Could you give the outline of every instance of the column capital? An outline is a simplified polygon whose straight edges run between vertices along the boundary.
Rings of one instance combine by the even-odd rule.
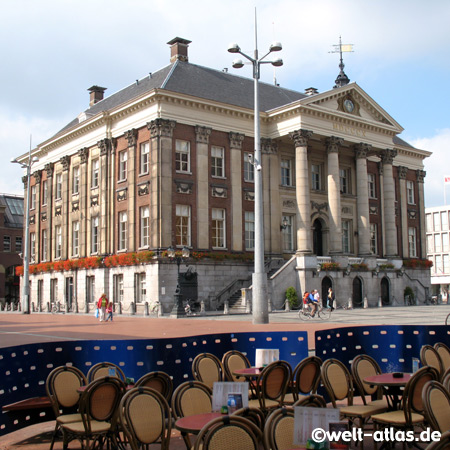
[[[147,128],[150,130],[151,138],[162,137],[166,137],[173,138],[173,130],[176,125],[176,121],[165,119],[159,118],[147,123]]]
[[[328,154],[329,153],[338,153],[339,149],[341,146],[344,140],[345,139],[334,136],[330,136],[330,137],[326,139],[326,145]]]
[[[70,162],[70,158],[67,154],[66,156],[64,156],[60,159],[60,163],[61,163],[63,167],[63,171],[67,171],[69,170]]]
[[[135,147],[137,143],[137,134],[138,134],[137,130],[133,128],[129,130],[124,133],[124,137],[127,139],[128,143],[128,147]]]
[[[99,147],[100,151],[100,156],[108,155],[106,154],[113,149],[113,139],[110,139],[106,138],[97,142],[97,146]]]
[[[22,180],[24,187],[24,189],[27,189],[27,185],[28,177],[26,176],[22,176]]]
[[[408,169],[408,167],[404,166],[398,166],[397,168],[399,179],[405,180],[407,175]]]
[[[38,170],[34,172],[33,175],[35,179],[35,183],[37,184],[41,182],[41,180],[42,170]]]
[[[195,128],[196,138],[196,142],[198,143],[209,144],[209,138],[211,134],[213,128],[196,125]]]
[[[53,175],[54,165],[53,163],[49,163],[44,166],[44,167],[45,172],[46,170],[47,178],[51,178]]]
[[[393,164],[393,160],[397,155],[397,150],[393,149],[385,149],[380,152],[380,156],[383,164]]]
[[[424,183],[424,179],[426,175],[426,171],[419,169],[416,171],[417,182],[422,183]]]
[[[229,132],[230,148],[242,149],[242,144],[244,140],[245,136],[245,135],[240,133],[234,132]]]
[[[308,130],[302,129],[300,129],[293,132],[288,133],[293,141],[294,141],[295,147],[306,147],[308,143],[309,138],[312,136],[313,132]]]
[[[261,149],[262,153],[269,154],[276,154],[277,152],[278,147],[276,142],[269,138],[262,138],[260,139]]]
[[[362,142],[354,146],[355,154],[356,158],[359,159],[363,159],[367,158],[367,156],[368,152],[372,149],[372,145],[366,143],[362,143]]]
[[[82,165],[83,164],[87,163],[89,154],[89,150],[86,146],[85,148],[83,148],[78,151],[78,156],[80,157],[80,161]]]

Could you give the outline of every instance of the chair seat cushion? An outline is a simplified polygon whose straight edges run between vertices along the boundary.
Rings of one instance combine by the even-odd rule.
[[[269,399],[265,399],[265,407],[268,408],[274,408],[280,405],[278,401],[271,400]],[[260,403],[258,399],[248,400],[248,405],[249,407],[253,407],[260,408]]]
[[[90,420],[91,430],[93,434],[106,432],[110,430],[111,426],[109,422]],[[63,425],[63,428],[73,433],[84,434],[86,430],[85,429],[83,422],[76,422]]]
[[[385,408],[386,411],[389,407],[388,403],[386,399],[379,399],[381,400],[377,400],[369,401],[367,404],[370,406],[374,406],[381,407]]]
[[[73,414],[69,414],[58,416],[56,419],[57,422],[62,425],[65,424],[76,422],[81,422],[82,420],[81,414],[79,413],[75,413]]]
[[[340,413],[346,416],[350,416],[361,417],[365,418],[373,415],[374,414],[378,414],[383,412],[387,409],[381,406],[359,405],[353,405],[351,406],[345,406],[340,408]]]
[[[402,425],[406,424],[405,416],[403,410],[399,410],[395,411],[391,411],[380,414],[376,414],[371,417],[374,422],[391,424],[396,425]],[[416,413],[411,413],[411,419],[412,423],[416,424],[424,421],[424,416],[420,414]]]

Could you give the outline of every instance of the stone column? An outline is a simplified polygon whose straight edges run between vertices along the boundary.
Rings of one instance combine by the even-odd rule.
[[[419,201],[420,227],[419,238],[421,255],[418,255],[422,258],[426,258],[427,254],[426,247],[426,236],[425,213],[425,209],[424,186],[424,179],[426,175],[426,171],[418,169],[416,171],[416,175],[418,186]]]
[[[83,148],[78,151],[78,155],[80,158],[80,179],[79,198],[80,224],[80,237],[79,241],[80,245],[80,257],[86,257],[89,247],[87,240],[87,215],[88,217],[87,199],[88,191],[89,193],[87,182],[88,184],[88,164],[89,148]]]
[[[326,140],[326,142],[328,157],[328,174],[327,179],[328,201],[330,212],[330,254],[338,254],[342,253],[342,232],[341,213],[340,190],[339,156],[339,147],[343,144],[343,139],[332,136]]]
[[[109,253],[108,245],[109,243],[109,221],[110,209],[114,209],[115,202],[110,202],[109,199],[109,153],[111,146],[111,139],[103,139],[96,143],[99,148],[100,152],[99,164],[100,168],[100,174],[99,187],[100,185],[99,195],[100,215],[99,220],[100,224],[99,237],[99,254],[105,254]]]
[[[47,188],[48,192],[47,203],[47,260],[53,260],[52,246],[54,235],[52,224],[53,224],[53,204],[54,200],[53,191],[53,175],[54,163],[49,163],[44,166],[47,176]]]
[[[280,226],[282,217],[281,214],[281,207],[279,190],[280,182],[280,163],[278,159],[277,148],[277,144],[270,139],[261,138],[262,165],[263,175],[263,187],[264,215],[264,232],[266,253],[277,254],[281,254]]]
[[[69,204],[69,196],[70,192],[69,185],[69,180],[70,156],[64,156],[59,160],[63,167],[62,180],[62,206],[61,215],[62,245],[61,260],[68,259],[70,253],[69,250],[69,246],[71,242],[71,234],[69,228],[69,213],[70,209]]]
[[[42,170],[38,170],[33,173],[35,180],[36,192],[35,215],[35,259],[34,264],[38,263],[41,259],[40,242],[41,241],[40,236],[40,227],[41,205],[41,184]],[[11,241],[11,247],[13,244]]]
[[[116,186],[116,173],[115,169],[116,165],[116,160],[117,138],[111,138],[110,143],[108,161],[108,172],[107,176],[108,180],[109,191],[108,195],[109,199],[109,203],[107,221],[108,219],[107,226],[109,231],[108,236],[108,241],[106,251],[106,253],[110,254],[117,250],[117,245],[116,230],[115,226],[116,222],[116,194],[115,190]]]
[[[132,129],[124,133],[128,143],[127,168],[127,191],[128,209],[127,213],[128,217],[128,221],[127,225],[128,229],[128,236],[127,251],[136,251],[136,243],[138,242],[139,228],[136,224],[136,157],[137,135],[138,133],[136,129]]]
[[[160,118],[147,123],[147,126],[150,131],[151,138],[150,143],[150,154],[151,152],[150,167],[151,178],[150,187],[150,215],[151,247],[156,248],[167,248],[173,244],[172,239],[173,232],[172,217],[172,196],[173,184],[172,167],[173,145],[173,130],[176,125],[175,121]]]
[[[355,147],[357,188],[356,186],[357,202],[358,228],[358,255],[370,255],[370,228],[368,188],[367,163],[367,153],[371,150],[371,145],[363,143],[361,143]]]
[[[232,219],[231,247],[232,251],[243,251],[243,222],[242,199],[242,144],[245,138],[244,134],[230,132],[229,135],[230,142],[231,186],[231,197],[232,207],[231,215]]]
[[[301,129],[290,133],[290,137],[294,140],[296,159],[296,190],[297,212],[296,216],[297,234],[297,253],[302,254],[307,254],[312,252],[311,223],[310,182],[309,184],[310,172],[308,162],[307,147],[308,141],[312,134],[312,131]]]
[[[395,208],[395,190],[393,174],[393,158],[397,155],[397,151],[393,149],[386,149],[381,153],[381,157],[383,166],[384,208],[385,239],[386,241],[386,257],[396,256],[398,254],[397,239],[397,234]]]
[[[197,198],[197,245],[199,250],[205,250],[209,249],[209,231],[210,227],[209,210],[209,169],[209,140],[212,130],[211,128],[200,126],[196,126],[195,129],[196,134],[197,184],[196,190]]]
[[[399,179],[399,190],[400,188],[399,197],[400,195],[399,203],[400,207],[401,227],[401,236],[402,240],[401,244],[402,252],[402,257],[407,258],[409,254],[408,241],[408,216],[407,207],[408,209],[406,186],[406,179],[408,168],[404,166],[397,167]]]

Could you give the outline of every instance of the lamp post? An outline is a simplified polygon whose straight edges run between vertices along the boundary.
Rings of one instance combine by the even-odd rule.
[[[254,168],[255,204],[255,238],[254,261],[254,272],[252,277],[253,305],[252,311],[253,317],[253,324],[265,324],[269,322],[268,309],[267,286],[267,275],[264,268],[264,239],[263,216],[262,162],[261,154],[260,135],[259,100],[259,88],[260,68],[261,64],[271,64],[276,67],[280,67],[283,63],[282,59],[277,59],[273,61],[266,61],[264,60],[270,53],[282,50],[282,44],[276,41],[271,45],[268,52],[261,59],[258,53],[257,40],[256,13],[255,16],[255,49],[253,58],[242,52],[238,44],[234,43],[229,45],[228,52],[233,53],[238,53],[248,60],[253,65],[254,93],[254,139],[255,151],[253,164]],[[241,68],[245,65],[241,59],[235,59],[232,64],[233,68]]]
[[[27,184],[27,198],[25,210],[25,226],[24,253],[23,261],[24,265],[23,278],[22,305],[22,314],[30,314],[30,308],[29,263],[29,227],[30,195],[31,191],[30,186],[31,168],[34,163],[40,160],[36,157],[31,158],[31,143],[27,163],[18,161],[12,158],[11,163],[16,163],[26,170]]]
[[[174,247],[169,247],[167,250],[168,257],[176,262],[177,266],[177,285],[174,296],[175,301],[171,313],[171,317],[179,317],[185,315],[185,311],[182,302],[182,297],[180,285],[180,266],[182,261],[190,257],[190,251],[188,247],[184,246],[181,252],[181,256],[176,254]]]

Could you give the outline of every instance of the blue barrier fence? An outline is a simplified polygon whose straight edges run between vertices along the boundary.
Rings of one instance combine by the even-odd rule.
[[[70,341],[33,344],[12,347],[0,348],[0,405],[4,406],[32,397],[45,396],[45,382],[49,373],[56,367],[68,364],[79,368],[86,374],[91,366],[102,361],[108,361],[119,365],[127,376],[136,380],[148,372],[157,370],[166,372],[172,376],[175,387],[187,380],[192,379],[191,364],[196,355],[205,352],[214,354],[221,359],[223,354],[230,350],[238,350],[246,354],[253,365],[257,348],[280,349],[280,358],[289,362],[293,367],[308,355],[307,331],[297,332],[271,332],[206,335],[172,339]],[[0,423],[0,436],[32,424],[54,419],[52,411],[35,409],[24,412],[2,411]]]

